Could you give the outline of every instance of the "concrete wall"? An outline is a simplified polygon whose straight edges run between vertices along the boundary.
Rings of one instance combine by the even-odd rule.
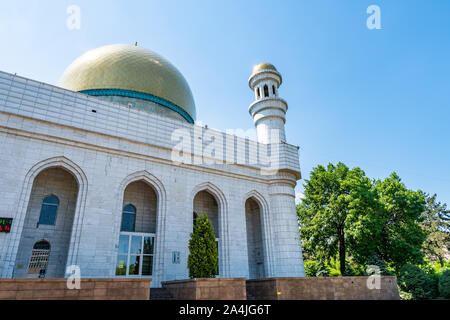
[[[252,299],[261,300],[400,300],[396,277],[383,276],[380,280],[380,289],[369,289],[367,285],[368,277],[317,277],[295,278],[276,278],[253,280],[247,280],[246,284],[248,297]]]
[[[150,285],[151,279],[82,279],[80,283],[80,289],[67,289],[67,279],[0,279],[0,300],[149,300],[150,296]]]

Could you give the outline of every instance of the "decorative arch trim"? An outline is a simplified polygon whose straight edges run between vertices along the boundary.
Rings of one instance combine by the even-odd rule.
[[[219,206],[227,206],[225,195],[223,193],[217,186],[209,182],[205,182],[200,184],[195,187],[194,188],[191,193],[191,198],[193,201],[195,197],[199,192],[203,191],[206,191],[210,193],[216,200]]]
[[[226,198],[224,194],[220,188],[210,182],[205,182],[200,184],[199,184],[193,188],[190,198],[192,206],[193,206],[195,196],[200,192],[205,191],[210,193],[215,199],[218,205],[219,213],[219,242],[220,248],[219,265],[219,269],[220,277],[226,277],[230,276],[229,238],[228,225],[228,206]]]
[[[76,264],[76,259],[78,254],[81,231],[85,214],[86,199],[88,190],[88,179],[84,172],[76,163],[64,156],[57,156],[40,161],[31,167],[28,171],[23,181],[23,185],[18,204],[18,210],[14,221],[15,225],[13,230],[17,232],[12,232],[5,259],[7,264],[3,272],[3,277],[12,277],[16,258],[18,251],[18,246],[11,246],[10,243],[19,243],[21,238],[24,224],[33,184],[36,177],[42,172],[47,169],[54,168],[61,168],[69,172],[75,179],[78,185],[77,201],[75,211],[67,260],[67,265]]]
[[[149,172],[145,170],[137,172],[136,172],[129,175],[124,179],[122,181],[120,185],[119,186],[119,191],[125,191],[126,187],[130,184],[137,181],[143,181],[155,189],[156,192],[158,197],[160,197],[165,196],[166,192],[164,186],[160,180],[155,176]],[[123,199],[123,194],[122,197]]]
[[[156,232],[155,251],[156,255],[153,265],[152,286],[160,286],[160,282],[163,281],[164,271],[164,260],[165,253],[163,245],[166,231],[166,225],[167,197],[165,188],[162,182],[157,177],[146,170],[142,170],[128,175],[121,182],[117,190],[117,200],[115,214],[114,234],[115,238],[114,245],[115,259],[117,259],[117,252],[122,214],[122,208],[125,190],[129,184],[139,181],[143,181],[153,188],[157,197],[157,221]],[[115,262],[111,267],[111,276],[115,278]]]
[[[245,216],[245,207],[247,200],[252,199],[257,202],[260,208],[263,236],[264,258],[264,268],[266,273],[265,277],[270,277],[274,276],[273,268],[274,260],[273,240],[272,235],[273,235],[272,228],[272,221],[270,215],[270,207],[264,196],[256,190],[252,190],[245,195],[243,200],[244,214]]]
[[[254,198],[255,200],[261,208],[261,209],[266,210],[268,211],[269,207],[268,203],[267,202],[262,194],[255,190],[253,190],[249,192],[244,196],[244,206],[246,202],[246,201],[251,198]]]
[[[33,250],[35,245],[36,247],[36,244],[43,242],[47,243],[49,247],[48,251],[49,250],[51,250],[51,245],[50,241],[49,241],[45,239],[42,239],[35,241],[33,245]]]

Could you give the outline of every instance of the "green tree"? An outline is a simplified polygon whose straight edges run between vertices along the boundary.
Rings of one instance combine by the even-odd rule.
[[[214,278],[217,273],[218,267],[218,252],[215,240],[214,230],[211,223],[208,219],[206,214],[202,214],[196,219],[193,233],[191,233],[191,238],[189,242],[189,253],[188,260],[189,276],[192,278]]]
[[[367,264],[369,257],[375,254],[389,265],[398,271],[403,265],[408,263],[419,264],[423,262],[422,245],[426,237],[426,233],[421,226],[425,204],[424,193],[407,189],[397,174],[393,173],[387,179],[374,181],[373,186],[373,192],[374,200],[364,214],[357,217],[351,236],[351,254],[359,264]]]
[[[442,204],[436,200],[437,195],[435,194],[431,196],[427,194],[425,195],[426,203],[426,209],[423,214],[424,220],[421,225],[427,234],[427,238],[424,242],[422,250],[426,257],[432,261],[439,261],[442,268],[444,265],[445,255],[449,252],[450,242],[450,221],[448,218],[450,215],[450,210],[447,210],[446,204]]]
[[[424,194],[420,191],[415,191],[407,189],[395,171],[391,176],[382,181],[378,181],[375,185],[382,209],[379,218],[381,232],[378,234],[377,241],[378,239],[377,247],[382,259],[392,264],[397,270],[406,263],[420,263],[423,258],[421,248],[427,234],[421,228],[420,223],[422,219],[421,216],[425,208]]]
[[[364,171],[358,168],[351,169],[339,162],[336,166],[329,164],[326,168],[320,165],[312,170],[310,177],[304,185],[304,191],[305,197],[297,207],[301,238],[305,254],[312,260],[325,261],[338,257],[340,274],[344,275],[352,272],[346,266],[347,255],[357,268],[371,264],[369,260],[375,256],[384,270],[391,269],[398,271],[406,263],[419,264],[423,263],[422,245],[427,235],[421,224],[424,220],[425,203],[425,197],[423,192],[408,189],[395,172],[383,180],[371,180],[365,176]],[[437,214],[447,218],[445,210],[441,209]]]
[[[304,185],[304,190],[305,197],[297,207],[301,237],[304,251],[315,256],[315,260],[324,261],[338,256],[340,273],[345,275],[348,235],[355,234],[351,229],[355,227],[354,223],[358,221],[358,216],[364,213],[373,197],[371,195],[371,182],[360,168],[349,169],[345,164],[339,162],[336,166],[330,163],[326,168],[320,165],[314,168],[311,173],[310,178]]]

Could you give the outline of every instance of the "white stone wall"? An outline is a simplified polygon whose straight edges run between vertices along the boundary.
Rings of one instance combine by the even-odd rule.
[[[168,108],[151,101],[148,101],[136,98],[117,96],[95,96],[102,100],[121,104],[132,109],[142,110],[146,112],[151,113],[164,117],[178,120],[184,122],[186,121],[180,114]]]
[[[30,131],[38,130],[37,133],[64,138],[82,143],[102,143],[101,146],[126,151],[149,154],[166,159],[172,159],[172,150],[179,142],[174,134],[180,130],[189,135],[191,150],[196,156],[191,158],[190,164],[201,164],[208,167],[232,172],[238,174],[261,175],[266,167],[273,168],[262,161],[254,162],[260,157],[253,149],[249,150],[249,141],[242,138],[183,122],[152,114],[100,99],[6,73],[0,71],[0,112],[16,115],[5,119],[8,126],[12,126],[21,129],[23,125],[24,117],[36,119],[48,124],[41,126],[34,126],[29,123],[22,129]],[[295,172],[300,178],[300,171],[297,147],[287,144],[282,144],[276,147],[279,151],[279,156],[276,160],[276,168]],[[228,142],[233,146],[231,155],[222,150],[214,155],[207,147],[215,135]],[[119,139],[101,139],[97,142],[92,140],[92,136],[87,133],[96,133]],[[224,159],[230,162],[246,166],[223,166]],[[255,148],[259,150],[261,144],[252,141]],[[68,127],[75,130],[63,130]],[[211,160],[213,164],[206,164]]]
[[[274,244],[277,249],[276,251],[275,274],[281,277],[297,277],[304,276],[304,271],[301,247],[297,244],[300,242],[299,231],[296,212],[295,201],[295,193],[294,186],[289,183],[288,175],[279,177],[285,180],[281,179],[276,183],[272,184],[269,189],[269,194],[271,215],[274,224],[273,228]]]
[[[150,233],[156,233],[157,217],[157,196],[153,188],[143,181],[137,181],[128,185],[125,190],[122,208],[131,203],[136,209],[135,226],[135,232]]]
[[[46,270],[46,277],[55,278],[64,277],[67,258],[77,196],[78,186],[73,176],[68,172],[59,168],[50,168],[40,173],[34,181],[24,225],[23,234],[20,243],[14,271],[14,277],[21,278],[26,277],[30,278],[37,277],[37,274],[27,274],[28,266],[34,244],[38,241],[43,239],[49,242],[51,246],[49,258]],[[54,195],[58,198],[59,202],[55,223],[55,225],[38,225],[41,210],[42,200],[49,195]]]
[[[171,140],[171,131],[181,127],[200,134],[199,144],[193,144],[194,151],[199,155],[210,142],[203,138],[212,130],[153,115],[27,79],[0,72],[0,184],[0,217],[14,217],[11,234],[0,233],[0,276],[12,277],[33,182],[39,172],[48,167],[63,167],[75,176],[79,187],[68,253],[67,264],[80,265],[82,277],[114,277],[125,188],[133,181],[146,181],[155,191],[157,204],[156,243],[152,286],[159,286],[161,281],[187,278],[188,243],[192,229],[192,217],[195,195],[205,189],[217,199],[220,245],[220,277],[247,277],[249,273],[248,264],[245,206],[246,198],[255,196],[261,208],[265,262],[268,276],[302,274],[301,252],[296,221],[293,188],[299,176],[298,152],[296,147],[286,144],[279,145],[277,164],[281,171],[270,174],[259,165],[249,162],[250,153],[243,139],[231,136],[235,142],[234,151],[245,155],[245,162],[238,164],[173,163],[170,152],[176,142]],[[280,179],[289,185],[280,199],[272,184]],[[172,262],[172,252],[180,252],[180,264]],[[283,232],[287,227],[289,232],[284,239]]]
[[[194,198],[194,212],[199,216],[206,214],[213,227],[216,239],[218,238],[220,233],[219,232],[219,224],[218,209],[217,202],[211,194],[206,191],[200,191]]]
[[[260,210],[258,203],[251,198],[246,201],[245,207],[246,211],[246,224],[247,240],[248,254],[249,274],[249,278],[253,279],[265,277],[264,266],[264,255],[262,241],[262,230]]]

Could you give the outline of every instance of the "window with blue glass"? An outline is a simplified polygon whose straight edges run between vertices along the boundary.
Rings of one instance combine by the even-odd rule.
[[[39,221],[39,225],[55,225],[55,223],[59,202],[59,201],[57,197],[53,195],[49,195],[51,196],[48,196],[43,199],[40,214]]]
[[[134,232],[135,230],[136,210],[136,209],[133,205],[129,204],[123,208],[121,231]]]

